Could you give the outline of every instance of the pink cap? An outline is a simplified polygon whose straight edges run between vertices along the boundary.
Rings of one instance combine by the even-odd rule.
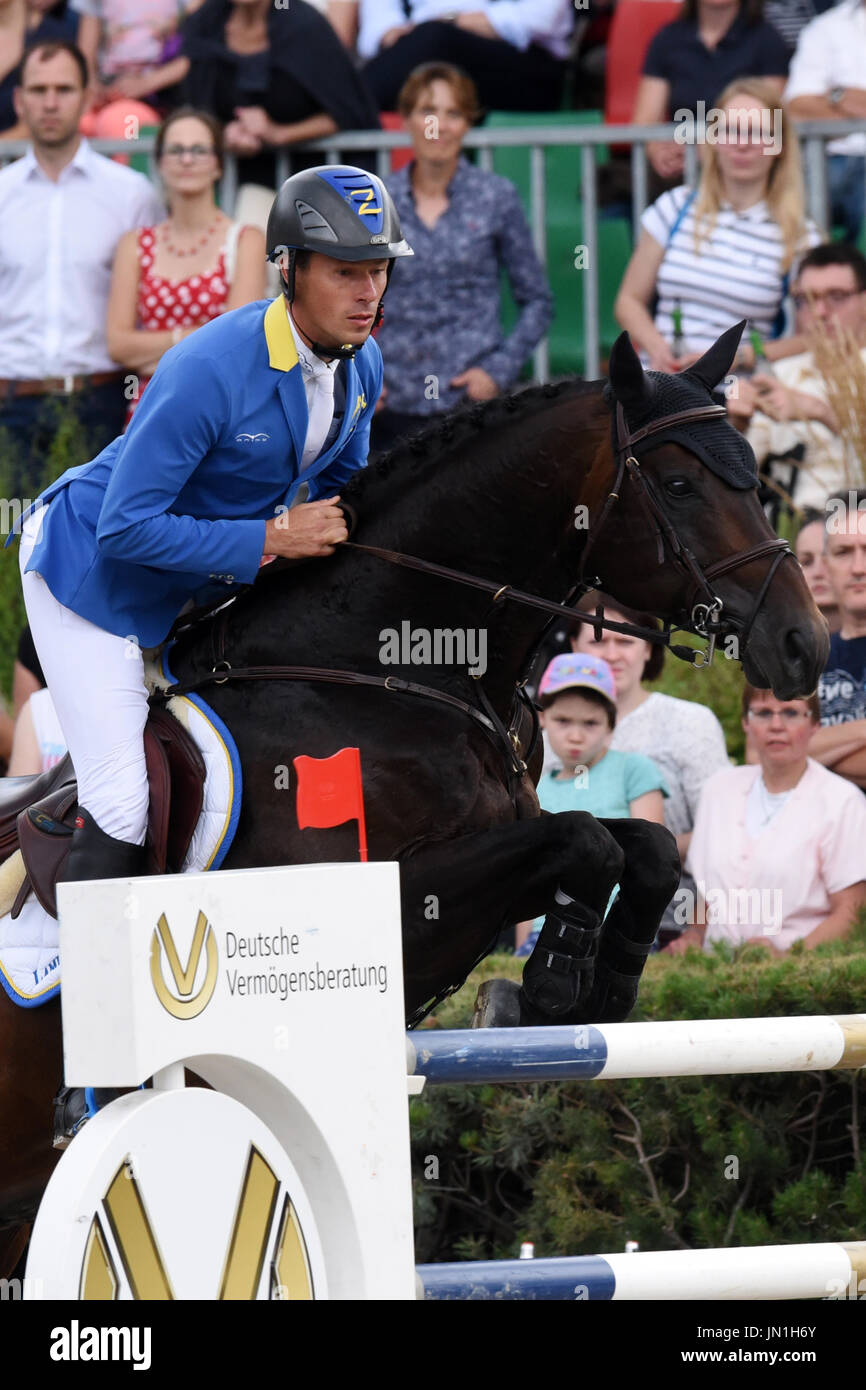
[[[595,690],[616,705],[616,689],[613,673],[607,662],[600,658],[582,653],[567,653],[554,658],[546,668],[538,690],[539,696],[550,696],[572,688],[585,688]]]

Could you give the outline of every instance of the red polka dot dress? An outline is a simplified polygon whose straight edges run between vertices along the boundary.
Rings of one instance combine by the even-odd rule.
[[[155,228],[146,226],[138,231],[138,253],[140,268],[137,308],[138,327],[150,331],[170,331],[176,328],[198,326],[215,318],[224,311],[229,292],[226,269],[226,246],[222,248],[217,265],[213,271],[178,280],[155,275],[152,270],[155,252]],[[131,401],[126,424],[132,418],[137,401]],[[150,379],[142,378],[139,391],[139,399]]]

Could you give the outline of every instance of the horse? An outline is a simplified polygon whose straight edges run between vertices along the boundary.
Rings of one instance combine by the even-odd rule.
[[[729,331],[690,369],[676,378],[644,372],[626,334],[613,347],[607,383],[572,380],[518,392],[448,417],[360,472],[342,494],[356,516],[352,536],[329,559],[267,565],[254,585],[176,638],[169,659],[178,689],[199,688],[236,739],[243,771],[243,806],[225,869],[358,859],[356,827],[299,828],[286,772],[297,753],[324,759],[346,745],[360,748],[369,857],[400,864],[406,1008],[410,1024],[465,978],[510,923],[544,915],[543,937],[527,962],[522,986],[502,981],[478,1005],[481,1026],[623,1019],[633,1005],[641,968],[680,873],[675,843],[665,828],[640,821],[598,821],[583,813],[541,814],[534,788],[541,752],[530,749],[529,717],[515,693],[554,610],[577,591],[595,586],[670,623],[734,642],[748,680],[786,700],[813,691],[828,654],[828,632],[788,546],[773,535],[757,499],[753,457],[710,394],[733,361],[742,326]],[[20,1010],[0,991],[0,1224],[19,1225],[33,1212],[56,1157],[50,1147],[50,1100],[62,1070],[59,1007]],[[473,663],[454,661],[454,634],[472,640]],[[451,662],[436,658],[436,633],[452,634]],[[601,923],[614,884],[620,893]]]

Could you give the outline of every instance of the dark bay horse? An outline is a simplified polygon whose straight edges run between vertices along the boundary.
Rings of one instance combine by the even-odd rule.
[[[547,914],[540,943],[526,965],[523,985],[489,992],[480,1009],[481,1024],[618,1020],[627,1016],[657,923],[679,879],[674,839],[661,827],[633,821],[598,821],[580,812],[541,816],[534,788],[541,757],[525,772],[525,722],[514,713],[515,691],[550,616],[478,588],[388,562],[361,547],[386,548],[560,602],[574,591],[583,566],[608,594],[665,619],[734,636],[749,681],[787,699],[813,691],[828,652],[827,630],[795,561],[772,533],[742,469],[742,439],[712,411],[711,389],[730,369],[740,332],[732,329],[681,379],[645,374],[625,334],[611,355],[610,384],[573,382],[521,392],[450,418],[358,475],[343,495],[358,515],[352,541],[327,560],[268,567],[252,589],[177,640],[171,670],[181,685],[203,679],[202,693],[236,736],[243,766],[244,808],[225,868],[358,859],[356,826],[299,830],[284,771],[300,753],[323,759],[346,745],[360,747],[370,858],[400,862],[407,1017],[462,980],[511,922]],[[32,1210],[52,1167],[48,1113],[61,1068],[58,1007],[19,1010],[0,992],[0,1222],[22,1220]],[[344,683],[323,677],[213,680],[215,653],[236,672],[266,666],[360,673],[373,683]],[[612,438],[612,406],[622,408],[618,448]],[[445,699],[407,692],[402,681],[424,686]],[[601,917],[616,882],[621,891],[602,928]],[[473,658],[453,659],[460,639]]]

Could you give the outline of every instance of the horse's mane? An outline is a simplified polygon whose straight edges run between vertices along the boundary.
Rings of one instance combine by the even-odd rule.
[[[598,393],[598,383],[575,378],[567,378],[554,383],[530,387],[485,401],[459,406],[442,417],[436,417],[431,425],[404,441],[357,473],[340,491],[346,501],[356,500],[373,509],[393,496],[392,481],[396,473],[402,482],[419,483],[429,472],[442,470],[443,465],[457,460],[468,444],[473,448],[472,465],[474,469],[482,462],[485,443],[500,445],[493,432],[506,425],[510,431],[532,419],[545,408],[552,398],[578,398]]]

